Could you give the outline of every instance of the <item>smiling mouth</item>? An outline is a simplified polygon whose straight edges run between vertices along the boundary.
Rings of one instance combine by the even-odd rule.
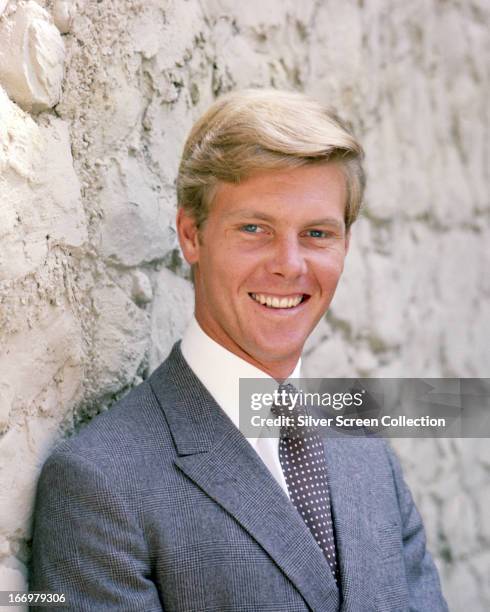
[[[277,296],[259,293],[249,293],[249,296],[258,303],[266,307],[276,309],[291,309],[295,308],[308,299],[309,299],[309,295],[305,294],[293,294],[289,296]]]

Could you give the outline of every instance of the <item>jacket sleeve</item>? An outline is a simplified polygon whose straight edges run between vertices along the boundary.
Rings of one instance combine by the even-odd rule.
[[[67,610],[85,612],[142,610],[160,612],[162,608],[157,589],[150,575],[150,563],[143,531],[139,523],[136,502],[119,490],[93,462],[69,452],[55,451],[43,467],[38,486],[35,506],[30,591],[48,591],[65,594],[66,606],[52,606],[53,611]]]
[[[442,594],[438,572],[430,553],[427,549],[425,532],[421,516],[415,505],[410,491],[403,477],[400,463],[393,449],[387,443],[386,447],[392,468],[399,504],[402,523],[403,551],[406,574],[409,592],[410,612],[448,612],[448,606]]]

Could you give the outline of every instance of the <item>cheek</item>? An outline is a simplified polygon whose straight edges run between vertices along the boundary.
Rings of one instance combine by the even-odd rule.
[[[329,258],[328,262],[324,262],[316,268],[317,272],[316,274],[317,280],[321,286],[323,288],[328,292],[335,288],[339,280],[343,270],[344,260],[343,256]]]
[[[219,250],[219,253],[212,254],[212,260],[213,274],[215,278],[220,278],[219,282],[229,290],[237,291],[250,279],[257,267],[257,258],[240,250],[229,248]]]
[[[211,289],[212,297],[215,301],[223,301],[224,297],[228,299],[234,295],[240,286],[242,276],[240,262],[232,258],[224,251],[212,255],[209,259],[205,272],[206,284]]]

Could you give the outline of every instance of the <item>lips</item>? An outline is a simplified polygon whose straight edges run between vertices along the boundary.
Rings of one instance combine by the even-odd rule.
[[[291,309],[296,307],[306,299],[310,297],[305,294],[294,294],[282,296],[260,293],[249,293],[250,297],[255,301],[269,308],[278,309]]]

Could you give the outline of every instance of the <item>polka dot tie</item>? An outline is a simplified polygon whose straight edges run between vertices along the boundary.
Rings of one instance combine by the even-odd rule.
[[[298,415],[307,415],[304,407],[297,404],[291,410],[289,396],[299,393],[292,384],[281,384],[278,389],[282,403],[271,406],[272,413],[277,416],[288,416],[291,424],[281,427],[279,446],[279,458],[285,478],[291,501],[307,525],[324,554],[337,584],[339,586],[339,573],[329,491],[326,470],[326,460],[323,442],[315,428],[296,425]]]

